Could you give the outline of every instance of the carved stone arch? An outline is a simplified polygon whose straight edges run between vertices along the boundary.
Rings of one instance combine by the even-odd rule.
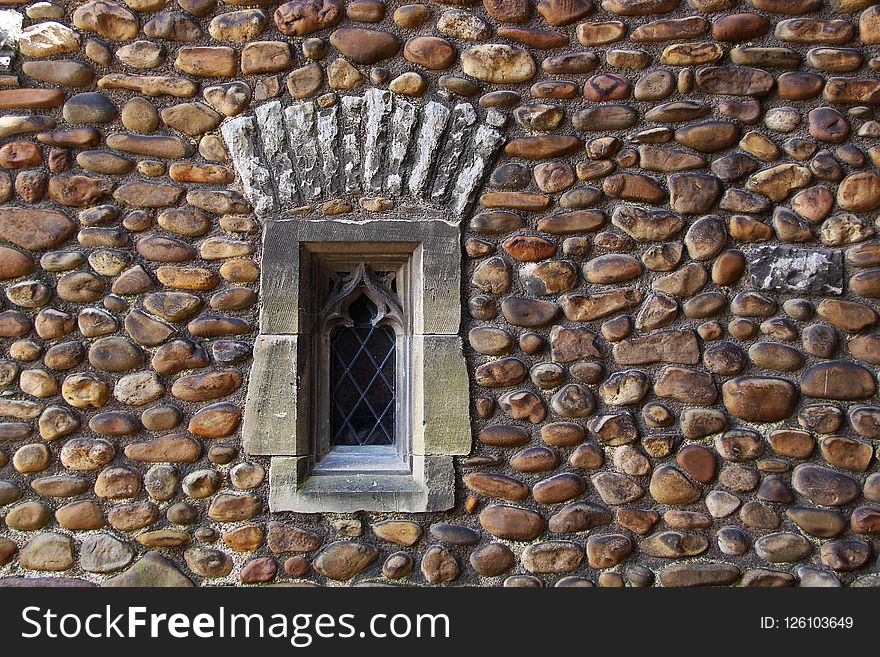
[[[345,95],[331,107],[319,107],[315,101],[297,101],[286,107],[277,99],[256,107],[253,115],[234,117],[220,127],[244,194],[259,217],[270,217],[303,206],[335,199],[387,196],[403,206],[438,211],[459,220],[472,206],[487,172],[504,141],[503,134],[489,122],[479,122],[477,109],[467,101],[449,105],[431,99],[420,104],[373,87],[360,95]]]
[[[320,323],[324,326],[334,323],[351,326],[353,322],[349,314],[349,308],[354,301],[361,296],[367,297],[376,307],[377,311],[373,323],[378,324],[384,321],[400,331],[405,323],[401,305],[395,294],[383,286],[369,266],[362,262],[347,276],[340,281],[337,288],[327,302],[319,318]]]

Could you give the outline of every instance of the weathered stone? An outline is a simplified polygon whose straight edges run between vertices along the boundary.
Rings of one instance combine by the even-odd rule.
[[[74,564],[73,543],[67,535],[51,532],[37,534],[31,538],[19,552],[19,562],[23,568],[32,570],[56,572],[70,569]]]
[[[872,374],[864,368],[856,364],[843,361],[832,361],[825,363],[820,363],[808,369],[804,376],[801,388],[803,393],[807,396],[841,400],[848,400],[865,399],[873,396],[877,390],[876,382]]]
[[[767,377],[741,377],[725,382],[722,387],[723,402],[728,411],[740,419],[757,422],[774,422],[787,418],[793,411],[797,395],[795,387],[789,382],[783,379]]]
[[[844,474],[819,466],[807,464],[797,466],[794,470],[792,477],[792,485],[796,491],[813,502],[825,506],[843,506],[855,499],[860,493],[859,485],[855,480]]]
[[[121,574],[105,581],[102,585],[110,587],[189,587],[193,586],[192,582],[170,561],[156,552],[149,552]]]
[[[753,283],[757,287],[768,290],[784,290],[839,294],[843,289],[843,270],[840,255],[824,251],[793,247],[767,246],[750,250],[749,267]]]

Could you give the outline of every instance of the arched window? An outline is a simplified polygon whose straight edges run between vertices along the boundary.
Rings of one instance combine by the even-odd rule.
[[[402,306],[395,292],[395,272],[374,272],[366,263],[360,263],[350,272],[337,272],[329,298],[321,317],[326,348],[324,358],[327,362],[328,445],[330,449],[339,446],[355,447],[397,445],[398,387],[398,345],[405,326]]]

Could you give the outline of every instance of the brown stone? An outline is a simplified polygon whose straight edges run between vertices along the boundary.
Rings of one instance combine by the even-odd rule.
[[[241,376],[235,370],[220,370],[203,374],[198,374],[182,377],[176,380],[173,385],[171,391],[174,396],[185,401],[205,401],[226,396],[238,388],[241,383]]]
[[[836,198],[837,204],[841,209],[859,213],[873,210],[880,206],[880,175],[872,171],[862,171],[853,173],[844,178],[839,184]]]
[[[160,113],[162,122],[169,127],[191,136],[196,136],[215,129],[222,119],[221,115],[206,105],[197,102],[180,104],[165,108]]]
[[[529,490],[523,483],[509,476],[497,474],[472,473],[464,476],[464,483],[472,492],[485,497],[501,499],[511,501],[519,501],[524,499],[528,496]]]
[[[515,83],[527,81],[533,77],[536,71],[535,63],[528,51],[517,47],[501,44],[488,44],[470,47],[462,53],[461,58],[462,69],[465,74],[482,81],[496,84],[503,83]]]
[[[713,153],[725,149],[733,144],[739,136],[739,129],[734,123],[720,121],[708,121],[702,123],[686,126],[675,131],[675,140],[688,147],[701,152]]]
[[[613,350],[615,360],[622,365],[630,365],[663,362],[695,365],[699,359],[699,348],[696,337],[691,331],[661,331],[615,344]]]
[[[622,534],[605,534],[603,535],[591,535],[587,542],[586,551],[588,562],[591,568],[602,569],[615,567],[630,555],[633,549],[632,541],[626,536]]]
[[[106,522],[103,514],[101,510],[94,502],[88,501],[79,501],[77,502],[72,502],[61,507],[55,512],[56,519],[61,526],[71,530],[85,531],[99,529],[104,526]]]
[[[405,547],[409,547],[416,544],[421,537],[423,532],[420,526],[415,522],[403,520],[390,520],[377,523],[373,525],[373,531],[379,538]]]
[[[785,419],[792,413],[797,396],[796,388],[789,382],[783,379],[767,377],[740,377],[725,382],[722,387],[722,393],[724,404],[728,411],[740,419],[757,422],[773,422]]]
[[[683,447],[676,456],[676,462],[692,477],[700,483],[707,484],[714,480],[716,473],[716,464],[715,457],[712,451],[706,447],[700,445],[693,444]]]
[[[654,385],[655,395],[691,404],[702,405],[711,405],[717,398],[717,391],[710,375],[706,373],[668,365],[661,370]]]
[[[249,41],[242,51],[240,64],[242,72],[246,75],[254,75],[279,72],[289,69],[293,61],[288,43],[276,41]]]
[[[839,540],[825,543],[820,547],[820,555],[822,563],[833,570],[840,572],[846,572],[858,569],[866,563],[872,554],[870,544],[859,540]]]
[[[670,565],[659,572],[660,583],[665,587],[723,586],[731,584],[739,578],[741,573],[738,567],[732,564],[722,563],[683,563]]]
[[[484,529],[497,538],[512,540],[522,540],[529,541],[534,539],[544,531],[544,520],[535,512],[511,506],[492,505],[485,508],[480,515],[480,523]]]
[[[821,107],[811,111],[808,116],[809,130],[810,135],[821,141],[833,143],[842,143],[849,136],[850,130],[850,126],[848,120],[844,116],[834,109],[827,107]]]
[[[792,485],[796,491],[813,502],[825,506],[844,506],[859,496],[860,490],[858,483],[849,476],[827,468],[810,464],[796,466],[792,475]]]
[[[185,47],[178,50],[175,62],[175,67],[184,72],[199,77],[234,77],[238,68],[238,55],[234,49],[224,46],[197,46],[193,47]]]
[[[439,37],[419,36],[408,39],[403,50],[404,58],[411,62],[422,66],[428,69],[444,69],[451,66],[457,55],[455,47],[445,39]]]
[[[330,43],[349,59],[359,64],[373,64],[396,55],[400,48],[400,42],[393,34],[364,28],[346,28],[336,29],[331,36]]]
[[[320,537],[309,531],[293,526],[272,522],[268,526],[267,544],[270,550],[276,554],[281,554],[289,552],[312,552],[322,545]]]
[[[753,13],[742,13],[722,16],[713,21],[711,33],[714,40],[724,42],[741,42],[753,40],[768,33],[770,29],[770,22],[763,16]]]
[[[274,16],[275,23],[283,34],[301,37],[336,25],[342,18],[343,3],[338,0],[294,0],[279,6],[276,10]]]
[[[877,387],[875,379],[871,372],[859,365],[844,361],[830,361],[817,364],[808,369],[804,375],[801,387],[802,393],[808,396],[839,400],[853,400],[870,398],[876,393]]]
[[[552,136],[545,136],[523,137],[511,140],[505,147],[505,153],[514,157],[521,157],[532,160],[539,160],[568,155],[580,149],[583,145],[583,141],[579,137],[573,136],[556,135]]]
[[[331,579],[342,581],[350,580],[375,561],[379,557],[379,552],[375,547],[355,542],[340,541],[331,544],[324,548],[314,561],[313,566],[317,572]]]
[[[213,498],[208,509],[208,516],[212,519],[219,522],[233,522],[250,519],[258,515],[262,509],[262,502],[257,498],[251,495],[221,494]]]

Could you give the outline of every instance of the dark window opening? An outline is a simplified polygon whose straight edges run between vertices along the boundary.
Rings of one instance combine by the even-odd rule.
[[[396,335],[391,327],[377,323],[380,318],[377,306],[366,294],[361,294],[346,308],[350,323],[334,327],[330,334],[330,446],[395,445],[396,372]]]

